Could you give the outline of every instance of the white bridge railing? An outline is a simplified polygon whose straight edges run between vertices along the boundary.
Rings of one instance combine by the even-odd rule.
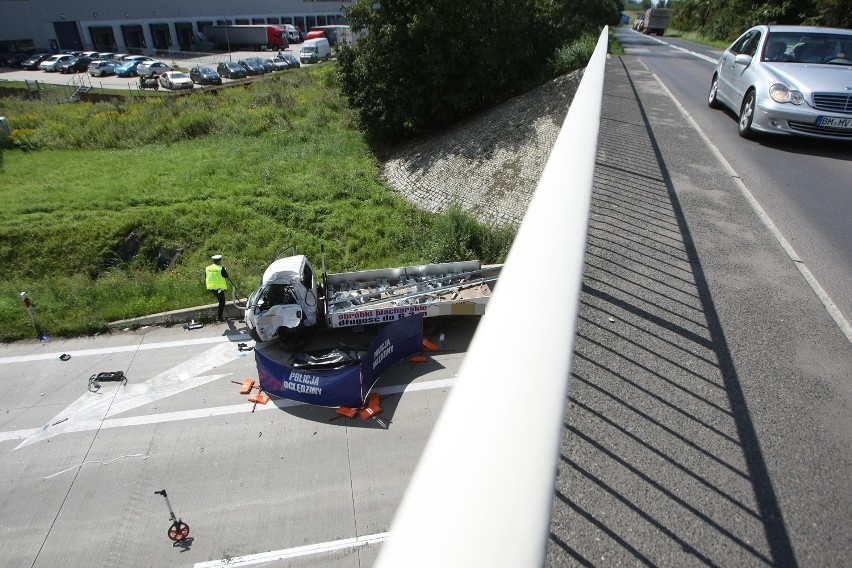
[[[376,566],[380,568],[502,566],[532,567],[544,564],[579,300],[597,144],[608,33],[604,28],[556,141],[491,298],[444,407],[394,519],[389,540],[382,546]],[[531,279],[539,283],[558,283],[550,289],[530,290]],[[473,418],[480,408],[488,411]]]

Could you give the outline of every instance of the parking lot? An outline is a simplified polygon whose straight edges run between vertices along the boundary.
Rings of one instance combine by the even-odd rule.
[[[50,84],[67,85],[78,85],[82,79],[84,85],[91,81],[91,86],[95,88],[138,91],[139,83],[139,77],[118,77],[114,75],[94,77],[89,77],[87,73],[63,74],[38,70],[29,70],[0,67],[0,81],[39,81]],[[275,56],[277,51],[236,51],[229,53],[214,53],[180,59],[173,57],[160,59],[179,70],[187,72],[195,66],[206,66],[214,68],[221,62],[232,61],[236,62],[248,57],[255,57],[266,58]],[[299,59],[300,44],[293,44],[288,48],[280,52],[289,53]],[[245,79],[234,80],[223,78],[223,84],[235,81],[245,81]],[[295,71],[292,69],[284,71],[276,71],[276,73]]]

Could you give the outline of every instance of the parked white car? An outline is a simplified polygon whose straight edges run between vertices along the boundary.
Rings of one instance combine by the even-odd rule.
[[[131,61],[138,61],[142,62],[147,61],[155,61],[155,59],[151,57],[143,55],[127,55],[119,59],[125,63]]]
[[[58,64],[67,61],[74,59],[74,56],[69,54],[57,54],[50,57],[46,59],[39,64],[40,69],[46,72],[51,72],[56,71]]]
[[[160,75],[159,79],[160,83],[164,88],[172,90],[189,89],[193,89],[194,84],[191,78],[185,73],[178,71],[167,71]]]
[[[90,76],[103,76],[115,74],[115,62],[104,60],[95,60],[90,63],[87,71]]]
[[[276,71],[285,70],[289,69],[289,64],[284,60],[276,57],[271,58],[265,58],[265,60],[271,63],[274,67]]]
[[[174,71],[173,67],[159,60],[155,60],[151,61],[145,61],[139,64],[137,71],[138,76],[145,77],[154,74],[161,75],[166,72]]]

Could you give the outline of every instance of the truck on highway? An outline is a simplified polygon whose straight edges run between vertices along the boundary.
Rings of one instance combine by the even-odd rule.
[[[277,339],[285,347],[301,344],[307,333],[318,330],[384,324],[418,314],[428,317],[455,315],[482,315],[503,265],[482,266],[477,260],[327,274],[323,257],[321,283],[313,266],[305,255],[294,255],[276,260],[265,270],[259,286],[249,297],[244,311],[245,319],[251,337],[259,343]]]
[[[205,38],[219,48],[225,48],[229,50],[243,48],[253,50],[279,50],[289,47],[287,32],[286,28],[276,25],[207,25],[203,31]]]
[[[654,34],[662,36],[669,25],[671,11],[669,9],[659,8],[650,8],[645,13],[642,30],[645,35],[649,35]]]

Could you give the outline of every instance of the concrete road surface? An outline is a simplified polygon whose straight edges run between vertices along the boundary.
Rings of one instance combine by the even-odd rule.
[[[239,351],[239,343],[253,344],[238,321],[195,329],[152,327],[91,338],[24,342],[0,347],[0,539],[3,543],[0,566],[205,566],[240,561],[245,565],[370,566],[454,377],[476,321],[465,319],[442,323],[448,351],[434,354],[427,363],[399,363],[378,382],[384,416],[393,422],[386,429],[373,420],[334,418],[335,411],[276,400],[255,410],[233,381],[257,377],[252,351]],[[165,488],[175,514],[190,526],[189,537],[178,547],[166,535],[171,524],[165,498],[154,493]],[[95,393],[88,390],[88,377],[104,371],[124,371],[127,383],[103,382]],[[368,334],[349,336],[348,342],[368,341]],[[270,557],[290,559],[266,565]]]

